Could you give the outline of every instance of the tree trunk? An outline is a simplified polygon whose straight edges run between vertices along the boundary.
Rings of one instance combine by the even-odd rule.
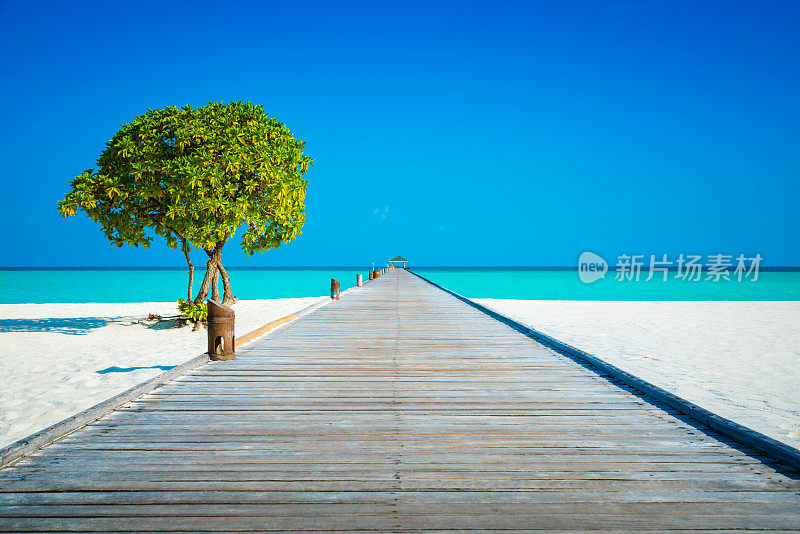
[[[193,283],[193,277],[194,267],[192,262],[190,258],[190,248],[185,238],[181,238],[182,247],[189,270],[188,284],[187,301],[192,301]]]
[[[234,304],[238,301],[238,298],[232,295],[230,279],[229,275],[220,261],[218,264],[218,268],[222,279],[224,291],[223,297],[223,303],[227,306]]]
[[[218,285],[219,277],[219,272],[218,268],[219,264],[218,261],[214,266],[214,272],[213,277],[211,283],[211,289],[212,299],[218,301],[220,300],[219,295],[219,283]]]
[[[214,251],[204,250],[209,255],[209,259],[207,262],[205,275],[200,289],[194,301],[197,304],[201,303],[207,298],[209,290],[212,285],[212,279],[216,279],[217,275],[217,265],[220,260],[222,251],[225,241],[219,241],[213,250]],[[213,293],[211,298],[214,298]],[[218,299],[218,293],[216,297]]]

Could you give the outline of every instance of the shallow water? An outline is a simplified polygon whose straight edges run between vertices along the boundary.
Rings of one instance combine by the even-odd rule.
[[[187,296],[188,273],[183,269],[36,269],[32,270],[0,270],[0,303],[9,304],[23,303],[150,302],[176,301]],[[317,268],[269,269],[238,269],[228,267],[233,294],[240,299],[274,299],[326,295],[330,290],[330,279],[335,278],[341,282],[341,290],[355,286],[357,269],[337,268],[322,269]],[[194,276],[194,293],[198,291],[205,272],[199,269]],[[366,280],[368,274],[365,268],[363,275]]]
[[[591,284],[581,283],[575,270],[552,270],[513,268],[421,268],[414,271],[454,291],[471,298],[525,299],[534,300],[605,300],[638,301],[736,300],[765,301],[800,300],[800,271],[761,271],[757,281],[682,281],[674,278],[674,272],[669,273],[668,282],[661,281],[660,274],[647,283],[643,272],[641,281],[615,281],[613,272]],[[0,303],[93,302],[124,302],[173,301],[186,296],[187,273],[180,269],[19,269],[15,270],[0,270]],[[266,299],[324,295],[330,291],[330,277],[338,279],[343,290],[356,284],[356,274],[360,272],[366,281],[367,269],[332,267],[316,268],[247,269],[229,268],[234,294],[241,299]],[[199,287],[205,271],[195,271],[195,292]]]

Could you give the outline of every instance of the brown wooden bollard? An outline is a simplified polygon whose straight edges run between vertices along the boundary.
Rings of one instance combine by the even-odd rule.
[[[362,287],[363,285],[362,273],[361,275],[360,273],[356,275],[357,288],[358,287]]]
[[[235,315],[233,310],[214,300],[210,299],[207,302],[208,310],[207,327],[208,337],[208,353],[211,360],[231,360],[235,359],[235,346],[234,333]]]
[[[335,299],[337,300],[339,299],[340,287],[340,283],[339,281],[332,278],[331,279],[331,299]]]

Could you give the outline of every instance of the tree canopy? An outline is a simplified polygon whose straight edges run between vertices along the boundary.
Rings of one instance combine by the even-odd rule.
[[[149,110],[121,128],[107,143],[94,168],[86,170],[71,181],[71,189],[58,204],[60,215],[67,217],[82,211],[101,226],[105,235],[113,244],[149,247],[155,236],[162,236],[170,248],[181,246],[190,269],[189,295],[192,290],[190,248],[203,249],[209,257],[203,283],[194,301],[198,303],[205,299],[211,286],[214,298],[218,298],[216,283],[218,272],[222,275],[226,302],[235,300],[230,291],[230,281],[221,261],[222,247],[240,226],[246,226],[240,246],[248,255],[275,248],[294,239],[300,234],[305,218],[304,210],[308,181],[303,178],[314,161],[303,153],[305,146],[284,124],[266,114],[261,106],[240,102],[213,103],[197,108],[189,106]]]

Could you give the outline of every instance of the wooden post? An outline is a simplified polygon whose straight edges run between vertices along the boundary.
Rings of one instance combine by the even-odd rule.
[[[231,360],[235,359],[235,344],[234,333],[235,315],[233,310],[214,300],[208,299],[207,303],[208,309],[207,327],[208,337],[208,352],[210,360]]]
[[[339,300],[340,287],[340,283],[339,281],[332,278],[331,279],[331,299]]]
[[[369,280],[373,280],[374,276],[374,272],[375,271],[371,270],[368,272],[368,276]]]
[[[362,273],[361,275],[360,273],[356,275],[357,288],[358,287],[363,287]]]

